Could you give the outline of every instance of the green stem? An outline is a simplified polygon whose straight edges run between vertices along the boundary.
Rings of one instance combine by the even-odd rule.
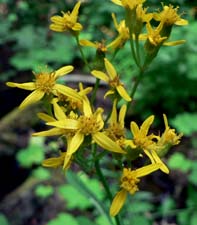
[[[113,199],[113,197],[109,188],[109,186],[106,181],[105,177],[104,177],[100,167],[99,160],[96,160],[95,162],[95,166],[96,172],[101,182],[102,183],[107,195],[108,198],[111,202]],[[122,224],[120,220],[119,216],[117,216],[115,217],[116,225],[120,225]]]
[[[93,91],[90,102],[91,104],[92,105],[93,105],[96,98],[97,91],[99,87],[100,82],[100,78],[99,80],[97,77],[96,82],[94,86]]]
[[[76,39],[77,45],[79,49],[81,56],[86,66],[88,67],[89,71],[91,71],[91,68],[88,62],[87,61],[82,49],[80,44],[79,41],[79,36],[78,35],[74,37],[76,37]]]
[[[137,79],[133,87],[131,92],[130,97],[133,99],[136,92],[138,86],[143,76],[144,72],[145,69],[143,68],[141,68],[138,77],[137,75]],[[128,111],[130,106],[131,106],[130,102],[128,102],[127,105],[127,111]]]

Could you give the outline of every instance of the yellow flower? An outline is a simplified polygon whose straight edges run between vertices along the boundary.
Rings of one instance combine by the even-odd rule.
[[[76,119],[66,119],[54,122],[50,122],[46,124],[50,125],[67,130],[71,130],[74,134],[70,139],[67,148],[67,156],[71,157],[70,156],[75,153],[83,142],[85,137],[87,136],[91,136],[92,140],[97,143],[100,147],[109,151],[125,154],[125,152],[121,149],[119,145],[117,144],[112,140],[103,132],[102,131],[104,124],[102,117],[103,108],[98,108],[94,113],[92,110],[90,104],[87,98],[85,98],[83,104],[83,114],[81,115]],[[65,160],[64,167],[68,164]]]
[[[111,0],[112,2],[120,6],[122,6],[131,10],[132,10],[137,7],[137,5],[144,3],[146,0],[121,0],[123,1],[119,0]]]
[[[111,63],[105,58],[104,60],[105,66],[107,73],[107,74],[101,71],[95,70],[94,70],[90,73],[97,78],[102,80],[108,83],[111,88],[105,95],[105,98],[107,95],[116,94],[117,91],[118,93],[121,97],[127,101],[131,101],[131,99],[129,95],[126,91],[123,84],[120,80],[115,69]]]
[[[120,21],[119,25],[117,21],[114,13],[112,13],[112,16],[115,27],[118,32],[118,35],[116,39],[106,46],[109,48],[115,49],[123,47],[125,43],[129,38],[129,31],[127,27],[126,28],[125,20]]]
[[[113,103],[113,106],[111,115],[109,119],[109,123],[107,128],[105,130],[106,135],[121,146],[124,146],[125,134],[125,130],[124,123],[126,112],[126,108],[127,108],[125,104],[121,106],[119,113],[119,116],[117,113],[117,100],[115,99]]]
[[[107,52],[107,47],[104,42],[105,41],[97,42],[92,42],[88,40],[82,39],[84,40],[80,40],[79,42],[81,46],[86,46],[95,48],[98,52],[103,52],[103,53]]]
[[[69,87],[56,83],[56,80],[60,77],[72,71],[73,70],[73,66],[65,66],[53,72],[46,72],[34,73],[35,77],[35,81],[33,82],[29,82],[20,84],[20,83],[7,82],[6,85],[10,87],[15,87],[31,91],[33,91],[31,94],[26,97],[20,105],[19,108],[24,108],[40,100],[46,95],[52,94],[57,96],[59,92],[60,93],[77,100],[81,100],[82,98],[76,91]]]
[[[50,29],[57,32],[72,31],[77,32],[81,31],[83,27],[82,26],[81,24],[77,22],[79,8],[81,3],[79,2],[77,2],[73,9],[73,10],[70,14],[69,10],[67,13],[62,12],[63,15],[61,16],[55,16],[51,17],[52,24],[50,25]]]
[[[137,190],[138,192],[138,187],[137,185],[140,181],[139,177],[140,178],[149,174],[159,169],[160,168],[160,164],[150,164],[152,165],[145,166],[141,168],[134,170],[133,170],[126,168],[123,169],[123,173],[121,179],[121,186],[120,184],[121,189],[115,196],[112,202],[110,209],[110,215],[112,216],[116,216],[119,212],[123,206],[126,200],[127,194],[128,193],[130,193],[132,196]]]
[[[178,145],[180,143],[180,139],[183,135],[182,133],[177,135],[175,132],[175,129],[171,129],[168,124],[167,118],[165,114],[163,114],[164,122],[165,126],[165,130],[159,139],[157,145],[157,154],[160,156],[162,156],[166,154],[170,147],[174,145]]]
[[[168,6],[167,6],[163,4],[162,3],[163,9],[164,10],[159,13],[154,13],[154,18],[156,21],[160,21],[162,23],[166,26],[178,25],[180,26],[187,25],[188,23],[188,21],[184,19],[182,19],[178,13],[177,14],[179,8],[178,5],[175,9],[171,4]]]
[[[157,142],[153,141],[154,139],[158,140],[159,138],[159,137],[153,134],[148,135],[149,130],[152,123],[153,123],[154,118],[153,114],[152,116],[148,117],[139,128],[137,124],[135,122],[131,122],[131,131],[133,135],[133,143],[136,148],[142,149],[147,156],[148,156],[151,161],[152,164],[157,163],[161,164],[161,165],[160,169],[165,173],[169,173],[169,171],[167,167],[161,160],[157,154],[156,149],[157,149],[156,146]]]
[[[58,157],[53,157],[46,159],[42,162],[42,164],[44,167],[55,168],[62,166],[64,163],[65,158],[66,156],[66,152],[60,152],[60,156]],[[65,170],[69,168],[70,167],[71,159],[70,157],[69,164],[68,162],[67,167],[64,168]]]

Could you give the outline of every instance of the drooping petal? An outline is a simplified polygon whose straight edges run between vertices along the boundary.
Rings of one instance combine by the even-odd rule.
[[[66,96],[70,97],[70,98],[78,101],[82,100],[82,96],[81,96],[73,89],[69,87],[59,84],[55,84],[54,89],[56,91]]]
[[[71,163],[71,161],[72,155],[66,154],[64,161],[63,168],[64,170],[68,169]]]
[[[52,30],[57,32],[61,32],[65,31],[65,29],[63,25],[61,24],[52,24],[49,26],[50,30]]]
[[[107,96],[112,95],[116,92],[114,90],[110,90],[106,92],[104,96],[104,98],[105,100]]]
[[[127,101],[131,101],[132,100],[128,93],[127,93],[125,89],[122,85],[119,85],[116,87],[117,91],[121,97]]]
[[[127,194],[127,191],[123,189],[121,189],[115,196],[112,202],[110,209],[110,215],[112,216],[116,216],[118,214],[125,202]]]
[[[31,90],[35,90],[36,86],[35,88],[35,83],[33,82],[21,83],[23,84],[11,82],[7,82],[6,85],[10,87],[15,87],[23,89],[33,91]]]
[[[63,134],[63,130],[59,128],[53,128],[51,129],[50,129],[46,131],[37,132],[32,134],[32,136],[44,136],[42,137],[53,136],[62,135]]]
[[[97,78],[104,81],[108,83],[109,81],[109,77],[103,72],[95,70],[91,71],[91,74]]]
[[[140,168],[136,170],[135,169],[136,175],[138,178],[141,177],[145,176],[161,168],[161,164],[159,163],[153,163],[155,164],[151,164]]]
[[[88,99],[86,97],[83,102],[83,111],[84,115],[88,117],[92,115],[92,111],[90,103]]]
[[[181,26],[188,25],[188,20],[180,18],[180,19],[175,22],[175,24]]]
[[[121,0],[111,0],[112,2],[120,6],[123,6]]]
[[[59,69],[55,71],[55,77],[57,78],[66,74],[71,73],[69,72],[73,71],[74,67],[70,65],[68,66],[61,67],[60,69]]]
[[[107,73],[109,76],[112,81],[116,76],[117,78],[117,73],[115,69],[111,63],[105,58],[104,60],[105,66]]]
[[[65,119],[65,120],[53,122],[49,122],[45,124],[49,125],[65,129],[68,129],[75,130],[79,128],[79,122],[77,120],[71,119]]]
[[[57,99],[53,99],[52,102],[54,108],[54,112],[56,119],[61,121],[62,120],[67,119],[67,118],[64,112],[61,107],[57,104]]]
[[[160,167],[161,171],[162,171],[167,174],[169,174],[169,169],[167,167],[161,160],[155,151],[151,151],[151,153],[156,163],[162,164],[161,165]]]
[[[70,155],[77,151],[80,146],[83,142],[84,138],[84,134],[83,134],[80,132],[76,132],[76,133],[72,138],[67,149],[67,154]]]
[[[115,143],[117,142],[112,141],[109,137],[104,134],[104,132],[96,132],[96,133],[92,135],[93,140],[101,147],[106,150],[113,152],[125,154],[127,153],[117,144]]]
[[[44,92],[39,90],[36,90],[34,91],[26,97],[20,105],[19,107],[20,109],[24,109],[26,107],[39,101],[43,97],[45,93]]]

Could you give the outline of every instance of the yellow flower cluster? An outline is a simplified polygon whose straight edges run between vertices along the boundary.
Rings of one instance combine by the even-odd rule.
[[[62,12],[62,16],[51,16],[51,22],[50,29],[57,32],[63,32],[68,31],[76,37],[79,45],[93,47],[97,49],[97,55],[99,52],[99,61],[103,67],[95,66],[90,72],[96,79],[104,81],[107,85],[108,89],[103,98],[110,96],[112,103],[112,108],[108,116],[104,108],[94,106],[93,101],[89,99],[89,95],[92,90],[92,87],[83,88],[83,84],[79,83],[79,90],[74,89],[58,82],[59,78],[73,71],[74,67],[70,65],[62,67],[54,71],[43,70],[37,73],[33,72],[35,78],[32,82],[22,83],[7,82],[8,86],[32,91],[19,106],[22,109],[41,100],[48,103],[51,107],[50,113],[39,113],[38,117],[51,127],[47,130],[32,134],[35,136],[58,136],[63,138],[66,148],[66,152],[60,152],[59,157],[50,158],[43,161],[43,166],[50,167],[57,167],[61,166],[64,170],[68,169],[75,160],[76,154],[81,151],[86,154],[92,154],[91,146],[95,145],[99,146],[99,150],[111,152],[113,156],[119,157],[123,161],[130,162],[135,159],[142,157],[146,158],[146,163],[143,167],[133,170],[130,168],[123,168],[123,172],[120,182],[120,191],[115,195],[110,208],[110,216],[117,216],[126,199],[127,193],[134,194],[138,189],[138,185],[140,178],[158,170],[168,174],[169,170],[161,158],[165,155],[172,146],[179,144],[182,134],[176,134],[175,130],[169,127],[166,115],[163,115],[165,127],[164,132],[157,134],[150,132],[150,128],[154,120],[154,115],[149,116],[139,127],[135,121],[130,121],[130,132],[125,125],[125,119],[128,108],[135,92],[137,86],[134,86],[134,90],[129,94],[125,85],[121,80],[121,75],[118,74],[115,67],[105,54],[110,49],[116,52],[123,47],[126,41],[130,41],[132,53],[141,74],[156,56],[161,46],[164,45],[172,46],[178,44],[182,44],[185,40],[181,40],[174,42],[166,42],[169,38],[173,25],[186,25],[187,21],[181,18],[178,13],[178,7],[175,8],[171,5],[167,6],[162,4],[163,10],[155,13],[148,13],[148,8],[143,7],[144,0],[112,0],[113,3],[124,8],[126,13],[126,17],[118,23],[114,14],[112,14],[113,21],[118,34],[111,43],[105,45],[105,41],[99,42],[92,42],[88,40],[79,40],[78,36],[84,27],[78,21],[78,14],[81,3],[77,2],[72,12]],[[143,60],[140,57],[138,41],[142,41],[144,45],[144,50],[145,56]],[[121,99],[123,103],[118,112],[118,104]],[[158,22],[158,26],[153,28],[152,21]],[[145,34],[143,29],[146,29]]]

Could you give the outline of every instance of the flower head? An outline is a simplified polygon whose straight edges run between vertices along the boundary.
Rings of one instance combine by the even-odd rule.
[[[125,43],[129,38],[129,31],[127,27],[126,28],[125,20],[120,21],[119,25],[116,19],[115,15],[113,12],[112,16],[115,27],[118,32],[118,36],[116,37],[114,41],[113,41],[109,44],[106,46],[109,48],[115,49],[123,47]]]
[[[94,70],[90,73],[97,78],[102,80],[108,83],[110,87],[110,89],[105,95],[105,96],[118,93],[121,97],[127,101],[131,101],[131,99],[129,95],[126,91],[123,84],[120,80],[115,69],[111,63],[105,58],[104,60],[105,66],[107,73],[101,72],[103,71]]]
[[[188,23],[188,21],[184,19],[182,19],[180,15],[177,13],[179,8],[178,6],[174,8],[174,6],[170,4],[169,6],[162,4],[164,10],[158,13],[154,13],[154,19],[161,22],[162,23],[166,26],[178,25],[180,26],[187,25]]]
[[[160,169],[165,173],[169,173],[169,171],[166,165],[162,162],[157,153],[157,142],[155,141],[159,140],[159,136],[157,136],[153,134],[148,134],[150,127],[153,122],[154,118],[153,114],[152,116],[148,117],[139,128],[137,124],[135,122],[131,122],[131,131],[133,135],[133,143],[135,147],[135,148],[143,150],[143,151],[149,158],[152,164],[157,163],[161,164]]]
[[[110,215],[112,216],[116,216],[119,212],[124,204],[126,199],[127,193],[133,194],[140,189],[138,189],[138,184],[140,181],[139,177],[140,178],[149,174],[159,169],[160,168],[160,164],[150,164],[152,165],[145,166],[141,168],[134,170],[129,169],[131,168],[125,168],[123,169],[123,173],[121,179],[121,183],[120,185],[121,189],[115,196],[112,202],[110,209]]]
[[[112,0],[112,2],[118,5],[122,6],[131,10],[132,10],[137,7],[137,5],[144,3],[146,0],[121,0],[123,1],[119,0]]]
[[[98,42],[92,42],[88,40],[82,39],[84,40],[81,40],[79,41],[80,45],[85,46],[92,47],[96,49],[98,53],[99,52],[103,52],[103,53],[107,52],[107,48],[109,47],[106,46],[104,41]]]
[[[26,97],[20,105],[19,108],[24,108],[40,100],[46,95],[52,94],[57,96],[59,92],[60,93],[63,94],[69,97],[77,100],[81,100],[82,98],[76,91],[69,87],[56,83],[57,79],[62,76],[72,71],[73,70],[73,66],[65,66],[53,72],[50,72],[42,71],[39,73],[34,73],[35,78],[35,82],[30,82],[19,84],[20,83],[7,82],[6,85],[10,87],[15,87],[31,91],[33,91],[31,94]]]
[[[80,0],[79,3],[78,1],[74,7],[72,12],[65,12],[67,13],[62,12],[63,15],[61,16],[52,16],[51,18],[52,24],[50,25],[50,29],[57,32],[72,31],[77,32],[81,31],[83,27],[82,26],[81,24],[77,22],[79,8],[81,3],[80,4]]]

